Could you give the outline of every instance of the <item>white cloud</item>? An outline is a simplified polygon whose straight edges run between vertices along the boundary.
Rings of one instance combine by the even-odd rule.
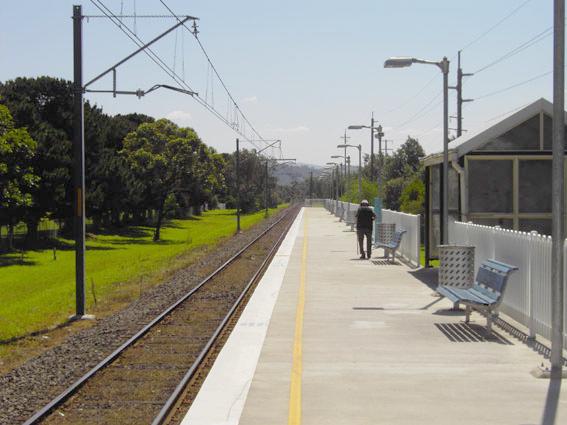
[[[242,102],[245,103],[251,103],[255,104],[258,103],[258,99],[257,96],[249,96],[251,97],[246,97],[242,99]]]
[[[299,126],[288,128],[276,128],[269,131],[280,132],[287,132],[292,133],[303,132],[307,132],[311,130],[308,127],[303,125],[299,125]]]
[[[189,112],[185,111],[177,110],[175,111],[169,112],[166,116],[166,118],[170,120],[179,125],[188,125],[192,120],[192,116]]]

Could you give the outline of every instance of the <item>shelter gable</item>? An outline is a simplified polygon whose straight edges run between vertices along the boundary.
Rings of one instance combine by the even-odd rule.
[[[540,150],[540,114],[536,114],[527,120],[478,147],[477,150],[482,151],[536,151]]]

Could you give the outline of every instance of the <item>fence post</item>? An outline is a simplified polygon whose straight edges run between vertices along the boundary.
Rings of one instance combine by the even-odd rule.
[[[417,214],[416,221],[417,230],[416,239],[416,251],[417,267],[421,266],[421,257],[420,253],[421,241],[421,216]]]
[[[493,226],[492,235],[492,259],[496,259],[496,238],[497,230],[500,229],[500,226],[496,225],[497,226]]]
[[[535,342],[536,336],[535,326],[534,299],[534,292],[532,282],[533,282],[532,275],[532,260],[533,256],[532,254],[534,246],[534,240],[538,235],[538,231],[531,231],[529,235],[528,248],[527,270],[528,298],[528,311],[529,316],[528,320],[529,334],[528,339]]]

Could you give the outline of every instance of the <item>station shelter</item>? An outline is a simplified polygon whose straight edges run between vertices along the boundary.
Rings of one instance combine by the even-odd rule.
[[[523,231],[535,231],[547,235],[551,235],[552,189],[551,185],[552,163],[552,103],[542,98],[521,108],[498,122],[473,133],[465,134],[449,143],[448,208],[450,221],[462,221]],[[425,167],[426,190],[425,199],[425,229],[424,236],[426,260],[438,258],[438,246],[440,242],[442,200],[440,183],[442,179],[443,154],[442,150],[427,156],[422,161]]]

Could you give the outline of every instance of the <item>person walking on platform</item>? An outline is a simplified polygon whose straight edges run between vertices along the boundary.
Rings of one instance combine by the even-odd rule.
[[[360,259],[371,258],[372,238],[373,221],[376,219],[376,215],[372,209],[371,209],[367,200],[362,200],[356,214],[356,223],[358,243],[360,248],[361,255]],[[364,238],[366,235],[366,245],[367,249],[365,256],[364,245]]]

